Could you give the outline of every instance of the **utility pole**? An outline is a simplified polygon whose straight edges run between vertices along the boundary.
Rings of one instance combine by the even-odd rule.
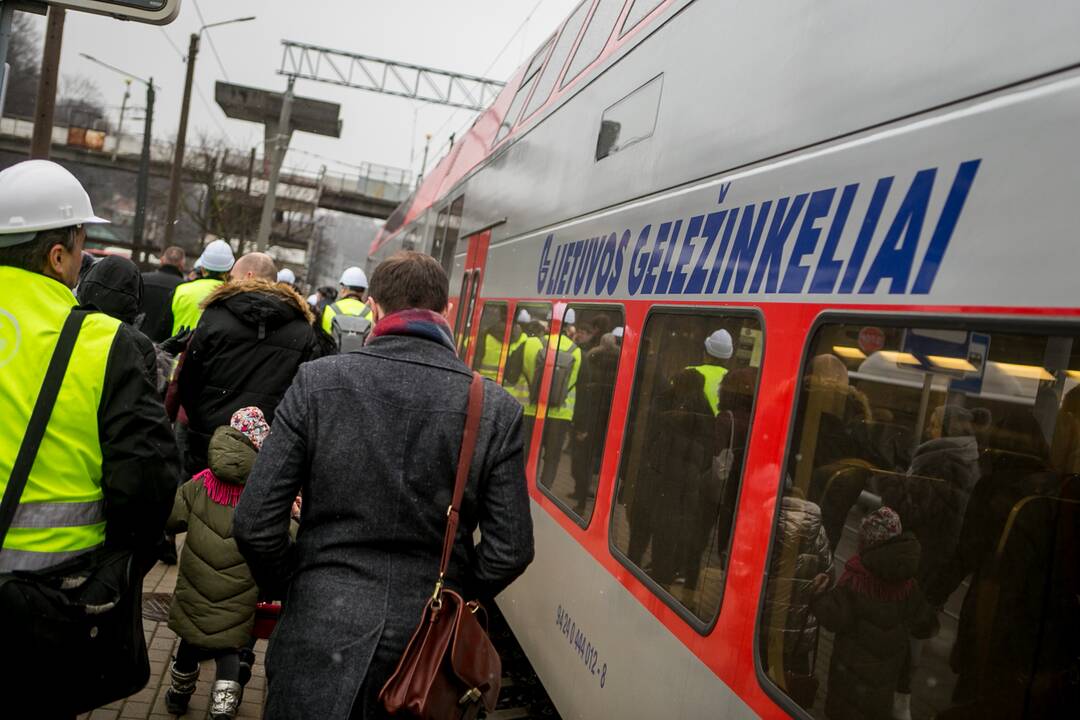
[[[150,170],[153,114],[155,99],[155,93],[152,76],[147,84],[143,145],[140,160],[136,192],[136,207],[132,234],[133,254],[136,264],[144,261],[142,254],[146,245],[144,235]]]
[[[185,84],[173,163],[171,170],[170,184],[165,225],[164,247],[174,245],[175,225],[177,220],[179,200],[182,182],[183,166],[187,129],[194,75],[195,61],[199,50],[200,34],[192,33],[190,37]]]
[[[31,159],[48,159],[50,155],[58,75],[66,10],[52,4],[48,10],[46,36],[36,103],[34,125],[30,155]]]
[[[127,104],[130,94],[131,78],[125,79],[125,92],[122,101],[116,133],[116,140],[111,160],[115,163],[118,155],[120,144],[122,140],[122,131],[124,118]]]
[[[272,156],[267,191],[264,201],[256,243],[256,251],[265,252],[268,246],[271,233],[276,199],[276,192],[281,169],[291,136],[292,131],[290,123],[295,77],[289,76],[288,85],[282,100],[282,106],[272,146]]]

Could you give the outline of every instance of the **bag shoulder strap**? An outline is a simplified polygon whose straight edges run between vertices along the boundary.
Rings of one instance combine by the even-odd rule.
[[[45,376],[17,455],[0,505],[0,552],[7,532],[12,523],[53,410],[83,321],[89,311],[76,309],[67,316],[50,360]]]
[[[463,435],[451,505],[447,509],[447,524],[434,598],[438,599],[449,563],[459,523],[460,509],[471,466],[471,462],[477,442],[483,403],[483,377],[474,371],[469,393],[466,422]]]

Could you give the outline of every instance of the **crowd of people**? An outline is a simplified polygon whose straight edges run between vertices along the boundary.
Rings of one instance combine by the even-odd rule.
[[[171,713],[182,714],[192,696],[201,661],[216,662],[210,713],[214,720],[236,717],[251,670],[255,608],[259,598],[285,601],[267,660],[267,717],[375,718],[387,715],[377,696],[404,652],[438,569],[472,373],[458,358],[447,321],[448,279],[440,264],[424,254],[403,252],[379,264],[369,280],[361,268],[346,268],[338,291],[321,287],[307,300],[298,293],[296,275],[259,251],[241,256],[224,239],[209,242],[189,271],[182,248],[165,248],[153,272],[141,273],[132,261],[118,256],[86,260],[85,225],[99,222],[79,181],[54,162],[27,161],[0,172],[0,390],[5,400],[0,478],[9,478],[0,515],[0,582],[14,572],[43,584],[68,561],[92,565],[101,550],[130,555],[130,594],[156,560],[177,562],[172,534],[186,533],[168,625],[180,638],[165,699]],[[526,568],[534,553],[522,449],[523,408],[494,382],[485,382],[480,430],[445,584],[466,596],[488,602]],[[90,710],[54,670],[30,659],[21,670],[0,680],[0,688],[17,687],[43,717]],[[4,625],[33,623],[0,588]],[[41,409],[50,384],[60,386],[54,407]],[[71,357],[55,370],[69,338]],[[46,685],[62,692],[33,694]]]

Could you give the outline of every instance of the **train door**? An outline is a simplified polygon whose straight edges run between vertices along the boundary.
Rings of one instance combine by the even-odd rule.
[[[468,246],[465,264],[465,271],[462,278],[455,315],[454,329],[456,346],[462,359],[468,361],[469,341],[476,313],[477,298],[482,282],[484,268],[486,263],[491,231],[487,230],[476,234],[466,239]]]

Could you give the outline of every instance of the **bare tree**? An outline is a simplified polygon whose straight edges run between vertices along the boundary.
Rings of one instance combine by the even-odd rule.
[[[40,72],[40,66],[42,50],[40,40],[43,30],[41,23],[32,15],[17,11],[14,16],[7,61],[11,67],[11,78],[8,85],[6,101],[3,113],[10,116],[29,118],[33,117]]]
[[[63,75],[58,87],[55,114],[57,122],[65,123],[71,126],[91,128],[109,131],[110,124],[107,118],[105,103],[100,90],[94,82],[85,76],[79,75]]]

